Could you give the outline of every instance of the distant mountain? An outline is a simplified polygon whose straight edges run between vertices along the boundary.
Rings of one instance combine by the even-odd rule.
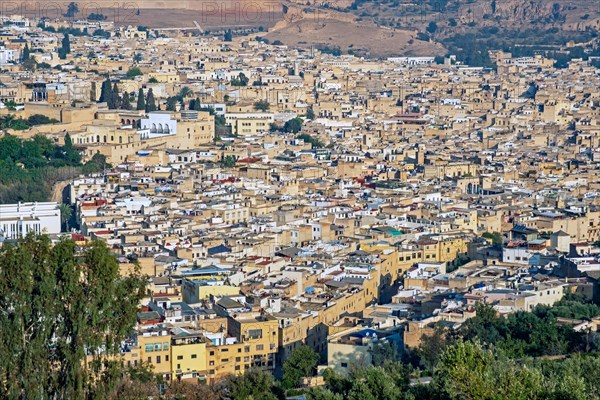
[[[414,0],[337,0],[317,2],[298,0],[289,3],[303,8],[305,15],[327,12],[330,17],[336,13],[353,15],[355,24],[371,24],[383,28],[412,33],[410,40],[418,40],[427,51],[434,48],[423,43],[438,42],[451,53],[456,53],[461,61],[474,65],[489,65],[487,50],[505,50],[524,56],[542,53],[557,58],[561,64],[574,57],[587,57],[598,54],[598,33],[600,29],[600,0],[528,0]],[[398,46],[387,47],[391,53],[397,52]],[[443,47],[437,46],[438,51]]]

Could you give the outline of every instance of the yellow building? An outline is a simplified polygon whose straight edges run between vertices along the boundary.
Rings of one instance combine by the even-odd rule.
[[[172,355],[171,360],[171,372],[174,380],[186,380],[199,378],[203,378],[207,368],[207,360],[206,356],[207,340],[203,334],[199,332],[184,330],[180,330],[180,333],[173,335],[171,343],[172,347],[171,351]]]
[[[231,127],[232,133],[236,135],[247,136],[256,135],[260,133],[269,132],[270,124],[274,122],[274,116],[270,113],[229,113],[225,115],[226,124]]]

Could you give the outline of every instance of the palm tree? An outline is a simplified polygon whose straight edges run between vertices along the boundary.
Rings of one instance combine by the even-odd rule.
[[[187,86],[185,86],[180,90],[179,95],[180,99],[184,99],[193,93],[192,89]]]
[[[15,119],[15,116],[12,114],[8,114],[4,116],[0,122],[0,127],[2,127],[4,129],[10,129]]]
[[[69,222],[71,218],[72,214],[72,210],[69,204],[61,203],[58,208],[59,208],[61,216],[61,223],[64,227],[66,232],[68,232],[69,228]]]

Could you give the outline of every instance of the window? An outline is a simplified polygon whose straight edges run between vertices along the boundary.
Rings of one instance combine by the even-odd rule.
[[[177,358],[177,360],[182,360],[183,358],[183,356],[182,355],[178,355]]]
[[[264,350],[264,345],[260,344],[261,345],[257,345],[256,348],[257,351],[261,351]]]
[[[147,356],[147,362],[150,363],[152,362],[150,355],[148,358]]]
[[[341,365],[341,367],[346,368],[348,367],[348,364],[344,362],[342,362]]]
[[[159,364],[161,363],[161,356],[156,356],[156,363]]]
[[[249,331],[249,336],[251,339],[255,339],[262,338],[262,329],[252,329],[250,330]]]
[[[209,355],[210,353],[210,356],[214,356],[214,351],[210,351]]]
[[[197,357],[197,355],[196,354],[192,354],[191,357],[191,359],[196,359]]]
[[[163,344],[163,350],[168,350],[169,348],[169,344],[170,343],[166,342],[164,343]]]

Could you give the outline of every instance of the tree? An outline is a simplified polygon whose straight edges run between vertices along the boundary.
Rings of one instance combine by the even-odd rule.
[[[125,92],[124,92],[122,96],[120,104],[120,108],[124,110],[130,110],[132,109],[132,105],[131,105],[129,93]]]
[[[439,389],[449,394],[450,398],[479,399],[492,399],[495,390],[493,381],[489,374],[489,366],[495,361],[491,351],[485,349],[478,343],[464,342],[460,342],[451,347],[442,354],[434,376]]]
[[[146,99],[145,111],[148,112],[156,111],[157,107],[152,88],[151,87],[148,91]]]
[[[63,229],[63,231],[68,232],[69,230],[69,222],[72,216],[72,210],[71,208],[68,204],[62,203],[59,206],[61,217],[61,222]]]
[[[315,118],[315,114],[312,106],[309,106],[307,109],[306,115],[306,119],[310,120],[314,120]]]
[[[146,108],[145,99],[143,89],[140,88],[138,91],[137,101],[136,108],[138,110],[145,110]]]
[[[193,109],[190,105],[190,109],[197,110],[195,111],[200,111],[202,107],[202,104],[200,98],[197,97],[195,100]]]
[[[190,87],[186,86],[185,86],[183,87],[182,87],[177,96],[178,100],[182,101],[186,98],[192,95],[193,95],[193,91]]]
[[[301,131],[303,122],[301,118],[296,117],[285,122],[283,129],[284,132],[289,133],[297,133]]]
[[[141,53],[135,53],[133,58],[134,62],[138,63],[142,61],[143,59],[143,57]]]
[[[247,86],[249,79],[244,73],[240,72],[237,77],[232,78],[231,81],[231,85],[234,86]]]
[[[48,236],[29,235],[15,246],[6,244],[0,248],[0,310],[0,368],[0,397],[5,398],[58,398],[67,399],[106,398],[110,389],[118,381],[120,366],[118,358],[120,343],[133,329],[138,304],[144,294],[145,282],[137,273],[127,277],[120,277],[118,263],[103,241],[95,241],[79,255],[73,240],[63,239],[53,246]]]
[[[61,47],[60,47],[58,52],[59,56],[61,59],[65,59],[67,54],[71,53],[69,34],[65,33],[61,43]]]
[[[503,237],[501,233],[497,232],[484,232],[481,237],[488,239],[492,241],[492,245],[499,248],[502,246],[503,242]]]
[[[74,148],[70,134],[66,133],[64,140],[63,152],[64,154],[65,160],[68,164],[73,165],[79,164],[81,160],[81,156],[78,151]]]
[[[28,45],[27,42],[21,54],[21,62],[24,62],[30,58],[30,50]]]
[[[74,2],[70,2],[67,7],[67,12],[63,15],[68,18],[73,18],[79,11],[78,4]]]
[[[102,14],[103,13],[90,13],[87,18],[88,20],[93,21],[105,21],[107,18],[107,16]]]
[[[424,335],[421,342],[415,352],[418,357],[419,357],[420,363],[425,369],[431,373],[434,369],[438,362],[439,358],[442,354],[452,342],[448,334],[442,326],[436,326],[432,335]]]
[[[371,350],[371,361],[373,365],[377,367],[383,365],[387,361],[393,361],[397,360],[398,356],[397,348],[394,342],[388,341],[381,341],[374,344]]]
[[[177,97],[173,96],[167,98],[166,106],[166,110],[169,111],[176,111],[176,108],[178,101]]]
[[[101,88],[101,92],[99,102],[104,102],[109,103],[111,100],[112,95],[111,82],[109,78],[108,78],[102,83]]]
[[[31,56],[23,62],[23,68],[28,71],[35,72],[35,71],[37,68],[37,63],[34,57],[32,56]]]
[[[126,75],[129,78],[133,78],[137,76],[142,75],[140,68],[136,67],[132,67],[134,68],[129,69]]]
[[[282,392],[276,383],[272,375],[268,372],[254,368],[253,367],[242,375],[229,375],[221,385],[227,394],[226,398],[237,399],[275,400],[284,398]]]
[[[254,109],[258,111],[262,111],[264,112],[268,110],[269,110],[270,105],[268,101],[264,100],[259,100],[254,103]]]
[[[225,32],[224,37],[224,41],[229,42],[231,42],[233,39],[233,35],[231,29],[229,29]]]
[[[291,354],[284,363],[283,368],[283,379],[282,383],[284,387],[291,388],[298,385],[303,377],[309,377],[313,375],[316,366],[319,358],[319,355],[306,345],[304,345],[294,349]]]
[[[324,147],[324,144],[318,139],[308,134],[301,134],[297,136],[297,139],[300,139],[307,143],[310,143],[313,149],[316,148],[320,148]]]
[[[236,165],[236,161],[235,157],[231,155],[228,155],[224,157],[222,161],[222,166],[225,168],[232,168]]]
[[[437,31],[438,27],[436,22],[432,21],[430,21],[426,29],[428,33],[433,34]]]
[[[116,81],[113,85],[108,101],[108,108],[111,109],[118,109],[120,106],[121,101],[118,88]]]

